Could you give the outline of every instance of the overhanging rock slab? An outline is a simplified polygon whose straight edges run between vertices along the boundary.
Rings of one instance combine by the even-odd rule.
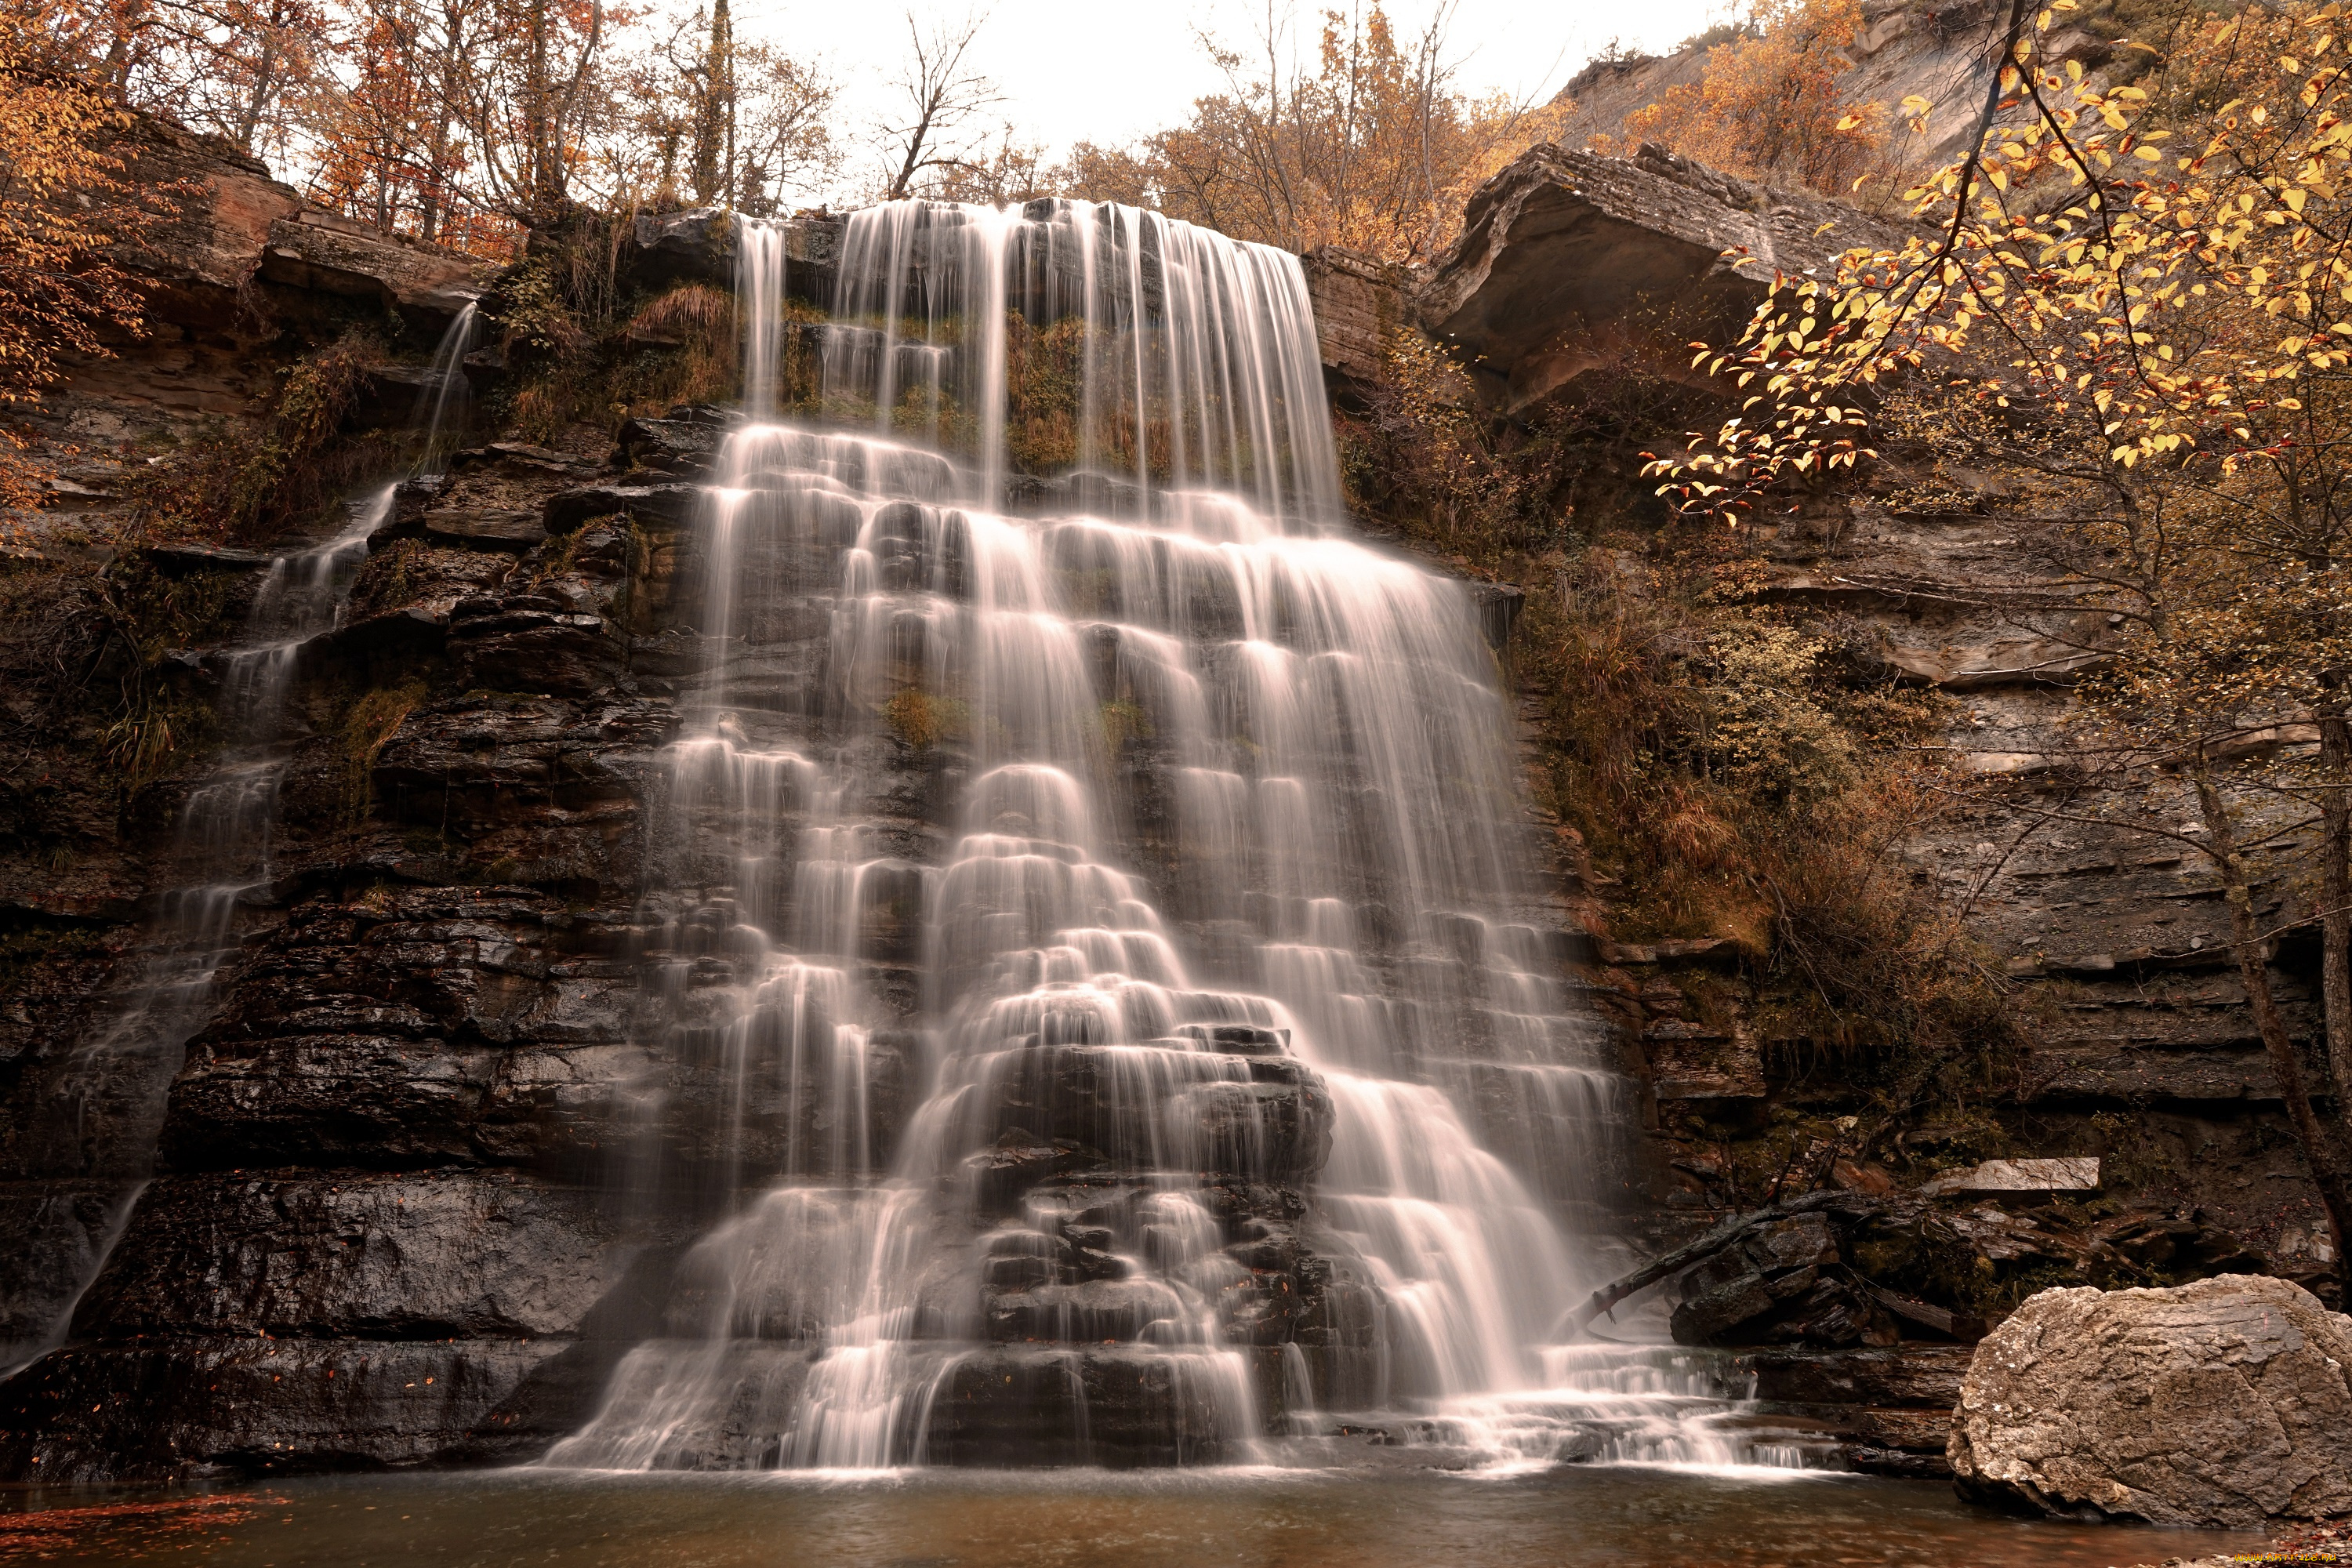
[[[1896,234],[1858,210],[1812,194],[1755,186],[1645,142],[1630,160],[1545,144],[1530,149],[1478,191],[1466,210],[1464,237],[1416,293],[1413,313],[1430,335],[1466,352],[1486,396],[1508,410],[1528,405],[1581,373],[1634,358],[1654,373],[1687,375],[1692,339],[1727,342],[1769,289],[1775,274],[1828,276],[1836,257],[1855,246],[1893,244]]]

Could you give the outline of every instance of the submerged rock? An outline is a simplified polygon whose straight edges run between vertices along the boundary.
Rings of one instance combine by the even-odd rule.
[[[2326,1310],[2311,1294],[2285,1280],[2230,1275],[2169,1289],[2053,1289],[2034,1297],[1978,1346],[1955,1411],[1948,1455],[1963,1496],[2049,1514],[2139,1519],[2168,1525],[2242,1526],[2281,1518],[2315,1519],[2352,1510],[2352,1320]]]

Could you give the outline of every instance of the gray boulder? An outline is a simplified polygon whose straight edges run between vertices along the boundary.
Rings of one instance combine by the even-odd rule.
[[[2062,1515],[2124,1517],[2178,1526],[2247,1526],[2275,1519],[2310,1519],[2352,1510],[2352,1320],[2327,1311],[2303,1288],[2273,1278],[2224,1276],[2167,1289],[2057,1289],[2035,1295],[1979,1345],[1963,1384],[1947,1452],[1960,1492],[1972,1500]]]

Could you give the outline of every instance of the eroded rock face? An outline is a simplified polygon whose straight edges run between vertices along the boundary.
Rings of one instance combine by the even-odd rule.
[[[2130,1517],[2168,1525],[2228,1526],[2325,1516],[2352,1509],[2352,1320],[2328,1312],[2307,1292],[2286,1280],[2227,1275],[2171,1289],[2053,1289],[2034,1297],[1978,1346],[1956,1408],[1948,1455],[1963,1495],[2047,1513]]]
[[[640,275],[656,283],[697,282],[722,289],[733,288],[737,258],[734,216],[721,208],[705,207],[639,217],[635,231],[635,265]],[[784,233],[788,289],[809,299],[829,299],[837,267],[845,220],[824,214],[809,214],[776,221]]]
[[[1340,394],[1373,384],[1384,375],[1384,337],[1402,324],[1402,272],[1370,257],[1336,246],[1325,246],[1305,253],[1301,259],[1314,311],[1319,356],[1327,381]]]
[[[437,330],[479,294],[487,269],[478,263],[418,243],[386,235],[373,226],[323,211],[305,208],[270,224],[259,261],[259,274],[267,279],[314,293],[382,301]]]
[[[1853,246],[1883,242],[1892,237],[1859,211],[1811,194],[1754,185],[1646,143],[1629,160],[1544,144],[1530,149],[1479,190],[1466,208],[1464,237],[1413,295],[1412,311],[1431,335],[1463,351],[1485,394],[1507,411],[1526,406],[1583,372],[1633,359],[1659,374],[1688,375],[1688,340],[1720,336],[1744,321],[1770,287],[1775,275],[1826,271],[1832,258]]]
[[[142,184],[173,186],[177,192],[168,219],[122,249],[121,261],[151,283],[150,305],[171,321],[224,319],[235,310],[236,293],[251,280],[274,226],[300,213],[302,202],[294,189],[272,178],[264,163],[237,153],[225,144],[154,117],[135,116],[126,136],[129,173]]]
[[[1935,469],[1931,500],[1881,500],[1837,488],[1756,529],[1764,574],[1755,596],[1843,649],[1872,678],[1942,695],[1951,765],[1983,789],[1969,805],[1922,826],[1904,848],[1907,874],[1971,911],[1970,927],[2026,994],[2051,998],[2019,1091],[2053,1131],[2045,1144],[1948,1153],[2086,1154],[2103,1147],[2090,1123],[2101,1112],[2125,1117],[2139,1160],[2218,1227],[2319,1284],[2317,1199],[2278,1111],[2279,1089],[2234,969],[2218,879],[2204,856],[2138,832],[2128,823],[2194,821],[2198,806],[2185,780],[2158,773],[2130,785],[2116,812],[2084,809],[2059,829],[1994,796],[1999,781],[2056,777],[2076,753],[2074,687],[2098,660],[2102,618],[2059,612],[2038,616],[1988,601],[2018,573],[2029,501],[2000,475],[1948,464]],[[1899,237],[1863,213],[1812,195],[1764,189],[1648,147],[1625,159],[1546,146],[1528,151],[1477,194],[1461,245],[1402,300],[1410,320],[1461,350],[1491,407],[1535,419],[1547,397],[1577,398],[1619,374],[1689,379],[1692,340],[1731,343],[1773,275],[1822,270],[1841,250]],[[1603,945],[1601,996],[1641,1052],[1664,1118],[1736,1123],[1773,1099],[1769,1031],[1734,1007],[1702,1018],[1685,1005],[1721,961],[1679,943]],[[2256,878],[2256,914],[2285,927],[2312,893],[2284,874],[2312,862],[2315,829],[2257,802],[2244,826],[2279,847]],[[1982,6],[1873,0],[1857,59],[1936,35],[1938,58],[1986,16]],[[1606,130],[1675,80],[1691,56],[1589,71],[1582,133]],[[1638,600],[1653,591],[1647,548],[1632,528],[1557,579],[1561,594]],[[2290,1030],[2317,1051],[2317,941],[2287,935],[2272,980]],[[1683,1201],[1734,1201],[1712,1154],[1694,1148],[1673,1156]],[[2245,740],[2251,749],[2312,745],[2308,732],[2286,725]],[[1706,428],[1717,416],[1694,387],[1687,428]],[[1908,1133],[1910,1156],[1937,1152],[1933,1128]],[[1642,78],[1619,100],[1599,90],[1628,72]],[[1872,74],[1860,98],[1896,99]]]

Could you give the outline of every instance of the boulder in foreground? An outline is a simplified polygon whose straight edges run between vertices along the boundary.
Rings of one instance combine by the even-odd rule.
[[[2312,1519],[2352,1510],[2352,1319],[2329,1312],[2303,1288],[2278,1279],[2231,1275],[2166,1289],[2057,1289],[2035,1295],[1979,1345],[1964,1382],[1948,1451],[1959,1491],[1977,1500],[2053,1514],[2127,1518],[2179,1526],[2249,1526],[2277,1519]]]

